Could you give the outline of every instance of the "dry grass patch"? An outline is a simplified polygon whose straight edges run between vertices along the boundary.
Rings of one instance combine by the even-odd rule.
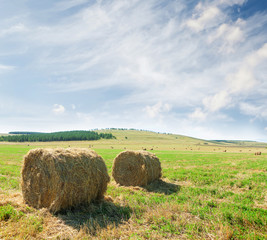
[[[37,210],[29,207],[23,203],[23,199],[21,194],[16,194],[12,195],[0,195],[0,206],[4,210],[0,209],[0,217],[2,212],[5,211],[5,217],[0,222],[0,239],[90,239],[95,237],[100,232],[118,228],[120,224],[125,224],[130,217],[131,209],[127,206],[121,206],[117,203],[111,202],[111,197],[105,198],[109,201],[104,200],[86,205],[70,210],[66,210],[57,214],[53,214],[45,208]]]

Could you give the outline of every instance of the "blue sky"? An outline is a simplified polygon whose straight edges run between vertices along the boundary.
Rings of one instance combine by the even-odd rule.
[[[267,141],[267,0],[208,0],[204,1],[186,0],[171,0],[167,1],[151,0],[62,0],[56,1],[26,0],[0,1],[0,132],[5,133],[11,131],[53,131],[118,127],[123,128],[132,128],[174,133],[207,139],[242,139]]]

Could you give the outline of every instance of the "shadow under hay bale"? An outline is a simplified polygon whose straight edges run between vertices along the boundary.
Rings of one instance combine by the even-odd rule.
[[[71,210],[67,210],[59,212],[56,216],[61,220],[67,225],[72,227],[78,230],[83,229],[89,234],[94,235],[100,230],[109,226],[117,227],[122,224],[126,221],[128,221],[131,216],[132,210],[129,206],[121,206],[112,202],[102,201],[100,202],[94,202],[89,205],[83,205],[78,207]]]
[[[148,191],[148,192],[161,193],[165,194],[166,195],[170,195],[179,191],[180,191],[181,187],[181,186],[171,183],[166,182],[160,179],[158,180],[157,180],[144,187],[142,187]]]
[[[21,184],[24,201],[29,205],[36,208],[47,208],[54,213],[64,209],[83,204],[88,204],[92,201],[98,199],[102,199],[107,188],[107,184],[110,180],[104,160],[95,152],[87,149],[78,149],[36,149],[30,150],[28,154],[24,157],[24,164],[22,170],[22,180]]]

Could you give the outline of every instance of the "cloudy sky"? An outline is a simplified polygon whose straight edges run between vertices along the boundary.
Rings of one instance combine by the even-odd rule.
[[[0,0],[0,132],[5,133],[11,131],[53,131],[119,127],[151,130],[159,132],[169,132],[207,139],[242,139],[267,141],[267,0],[261,0],[102,0],[11,0]]]

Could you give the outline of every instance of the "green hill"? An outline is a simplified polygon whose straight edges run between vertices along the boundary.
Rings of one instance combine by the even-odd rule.
[[[183,146],[199,146],[230,147],[267,147],[267,143],[258,142],[254,141],[224,140],[208,140],[200,139],[182,135],[166,133],[159,133],[150,131],[140,130],[132,130],[110,129],[106,129],[104,130],[97,130],[97,132],[106,133],[110,133],[115,136],[118,141],[122,143],[126,143],[128,142],[132,144],[136,143],[143,144],[148,144],[152,146],[161,145],[169,145],[170,147],[174,147],[178,145]]]

